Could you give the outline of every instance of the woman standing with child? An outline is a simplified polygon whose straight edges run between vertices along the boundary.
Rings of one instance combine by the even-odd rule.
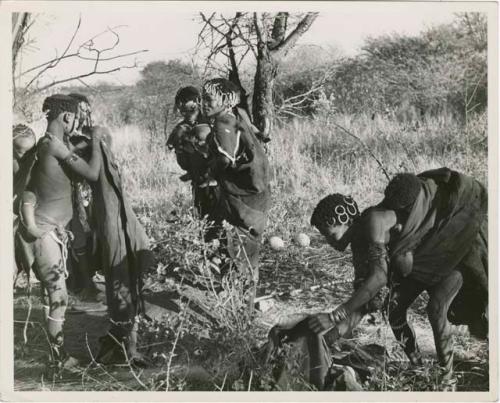
[[[202,215],[208,214],[208,218],[214,225],[206,235],[207,240],[217,238],[221,240],[223,252],[231,257],[237,268],[247,273],[249,282],[253,289],[253,296],[249,302],[253,305],[253,299],[258,278],[258,266],[261,238],[267,223],[267,212],[270,204],[269,165],[266,155],[257,137],[258,131],[252,124],[246,112],[238,106],[240,102],[240,92],[237,86],[228,80],[221,78],[209,80],[203,85],[202,98],[194,87],[184,87],[176,95],[176,105],[185,118],[173,131],[167,143],[170,148],[175,148],[178,164],[189,173],[180,179],[190,179],[198,185],[193,187],[195,203]],[[225,221],[232,225],[235,231],[225,231],[222,224]],[[200,197],[200,189],[209,189],[209,197]],[[228,273],[229,268],[222,268],[222,274]],[[202,168],[197,171],[192,167],[197,164]],[[201,100],[203,117],[199,108]]]

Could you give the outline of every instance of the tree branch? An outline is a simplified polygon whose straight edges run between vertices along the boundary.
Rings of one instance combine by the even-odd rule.
[[[268,46],[269,46],[270,51],[276,47],[284,40],[286,32],[289,13],[287,12],[279,12],[274,19],[273,27],[271,35],[271,41]]]
[[[99,59],[101,62],[108,61],[139,54],[140,53],[149,52],[148,48],[136,51],[122,54],[110,57],[102,57]],[[59,58],[61,60],[67,59],[73,57],[77,57],[80,59],[90,61],[95,61],[96,59],[94,58],[83,56],[78,53],[72,53],[66,55]],[[23,76],[48,64],[52,63],[57,59],[53,59],[49,61],[37,66],[31,68],[23,72],[15,77],[18,78]]]
[[[137,63],[133,63],[135,64],[131,66],[123,66],[117,67],[113,69],[102,71],[94,71],[84,74],[73,77],[68,78],[59,80],[53,82],[35,90],[29,93],[32,94],[45,91],[47,89],[60,84],[80,79],[94,75],[100,75],[107,74],[119,71],[122,69],[129,69],[137,67]]]
[[[256,32],[257,38],[259,43],[263,43],[263,37],[262,28],[258,19],[257,14],[255,11],[253,14],[253,19],[254,25]]]
[[[121,66],[111,69],[99,71],[99,63],[105,61],[109,61],[138,54],[149,51],[145,49],[107,57],[103,57],[104,53],[114,50],[120,44],[120,37],[116,30],[124,25],[114,27],[110,27],[79,45],[77,51],[72,53],[68,52],[73,43],[81,24],[81,17],[71,39],[61,55],[47,62],[23,72],[19,76],[24,75],[31,71],[35,71],[41,69],[28,83],[24,88],[23,94],[31,94],[43,91],[53,86],[70,81],[77,80],[94,75],[100,75],[115,72],[125,68],[133,68],[137,67],[137,60],[134,61],[134,65],[130,66]],[[31,91],[30,88],[42,75],[59,64],[62,59],[77,58],[79,59],[93,61],[93,66],[91,71],[87,73],[59,80],[55,80],[51,83],[43,86]],[[111,33],[114,37],[113,43],[107,47],[101,48],[96,47],[95,39],[107,33]],[[95,57],[81,55],[82,49],[90,53],[95,53]]]
[[[310,27],[319,14],[318,12],[308,12],[305,17],[301,20],[295,28],[286,39],[285,39],[277,46],[272,50],[272,53],[279,54],[279,58],[285,56],[288,52],[295,44],[298,40]]]
[[[57,66],[62,58],[66,55],[74,40],[79,30],[81,23],[81,16],[80,14],[77,25],[73,34],[65,49],[61,55],[61,56],[54,58],[52,63],[49,64],[34,76],[25,87],[25,90],[33,84],[42,75],[48,70],[53,68]]]

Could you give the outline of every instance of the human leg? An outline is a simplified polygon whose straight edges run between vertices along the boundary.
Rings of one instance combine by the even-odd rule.
[[[64,340],[63,327],[65,318],[65,314],[68,303],[68,296],[66,288],[66,273],[63,249],[64,240],[57,241],[56,236],[54,232],[49,232],[43,237],[36,241],[34,245],[35,253],[34,271],[39,280],[44,291],[46,304],[44,308],[47,330],[49,338],[51,354],[51,366],[55,369],[61,369],[64,364],[70,359],[64,349]]]
[[[407,311],[409,307],[422,292],[424,289],[424,285],[410,278],[405,278],[394,284],[393,285],[389,295],[388,314],[390,326],[396,339],[401,343],[406,354],[413,365],[421,365],[421,359],[415,333],[412,327],[407,320]]]
[[[427,308],[430,323],[432,327],[438,359],[443,371],[443,381],[451,380],[453,376],[453,343],[451,330],[451,326],[447,318],[448,309],[454,298],[462,286],[463,282],[462,274],[458,271],[454,270],[440,282],[429,290],[429,302]]]
[[[89,248],[90,238],[91,233],[85,231],[77,216],[74,216],[71,222],[71,230],[74,236],[71,246],[73,251],[72,268],[71,276],[73,281],[75,291],[78,292],[78,299],[82,301],[93,302],[103,301],[105,297],[96,287],[92,279],[93,273]]]
[[[107,334],[100,338],[100,348],[95,361],[105,364],[110,364],[128,362],[142,367],[147,365],[147,361],[143,355],[137,351],[137,335],[138,325],[135,319],[139,313],[140,295],[136,294],[140,288],[139,278],[134,278],[129,260],[133,257],[124,255],[120,261],[115,263],[110,267],[106,267],[104,272],[106,284],[106,296],[109,316],[110,318],[110,326]]]
[[[259,281],[259,259],[261,239],[260,236],[255,236],[243,229],[234,227],[232,231],[228,231],[228,252],[235,265],[235,269],[244,276],[246,286],[249,292],[248,301],[249,309],[253,311],[253,306],[256,295],[257,286]]]

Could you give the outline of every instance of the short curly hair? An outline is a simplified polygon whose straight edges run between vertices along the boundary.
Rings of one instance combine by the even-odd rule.
[[[357,204],[351,196],[346,196],[339,193],[331,194],[323,198],[316,206],[312,214],[310,222],[312,226],[319,228],[326,224],[343,223],[339,219],[339,215],[336,211],[336,207],[342,206],[348,218],[348,222],[353,220],[360,215],[360,212]]]
[[[48,112],[47,118],[49,122],[50,121],[55,120],[60,114],[64,112],[77,113],[79,101],[72,97],[66,95],[60,94],[56,94],[46,98],[43,103],[42,112]]]
[[[197,102],[200,100],[201,96],[200,92],[196,87],[192,86],[187,86],[179,89],[176,93],[174,103],[175,101],[175,105],[179,105],[182,101],[183,102],[185,103],[189,101],[193,101]]]
[[[413,205],[421,190],[421,181],[417,176],[411,173],[399,173],[391,179],[384,192],[385,197],[382,203],[384,207],[394,210],[398,210],[405,209]]]

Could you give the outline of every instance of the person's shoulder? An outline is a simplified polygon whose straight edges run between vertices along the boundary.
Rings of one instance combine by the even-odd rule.
[[[217,133],[228,133],[226,134],[235,133],[239,128],[238,119],[234,114],[230,113],[227,113],[217,116],[214,122],[214,131]]]
[[[237,119],[236,115],[230,112],[229,112],[218,115],[215,119],[215,123],[218,124],[222,124],[233,125],[238,123],[238,119]]]
[[[57,139],[56,139],[52,136],[48,134],[45,135],[39,139],[36,145],[37,154],[40,156],[49,155],[47,154],[52,154],[55,149]]]
[[[385,242],[387,233],[397,222],[397,218],[395,212],[378,206],[374,206],[364,211],[362,216],[363,224],[365,230],[369,240],[375,242]]]

